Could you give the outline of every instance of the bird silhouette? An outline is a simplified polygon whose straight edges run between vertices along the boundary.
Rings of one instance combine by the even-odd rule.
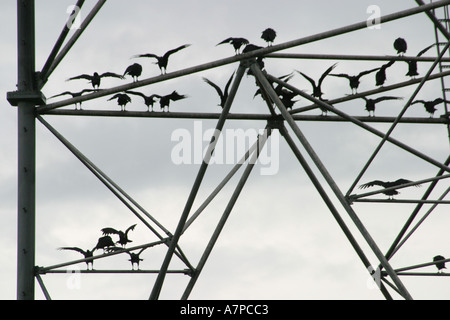
[[[89,266],[90,264],[93,270],[93,259],[89,259],[93,257],[93,254],[96,248],[95,248],[91,250],[84,250],[80,248],[76,247],[61,247],[57,249],[60,250],[70,250],[78,252],[82,254],[86,260],[87,269],[89,270]]]
[[[146,248],[142,248],[138,253],[131,252],[129,251],[128,253],[130,257],[129,261],[130,261],[132,265],[132,269],[134,270],[134,265],[136,265],[138,270],[139,270],[139,265],[141,260],[142,261],[144,260],[140,258],[140,256],[144,250],[148,248],[149,247],[144,247]]]
[[[116,94],[109,99],[107,100],[110,101],[116,99],[118,104],[121,108],[121,111],[126,111],[126,105],[131,102],[131,98],[125,93],[120,93]]]
[[[408,65],[408,71],[406,75],[407,76],[411,76],[409,77],[414,78],[419,75],[418,70],[417,61],[415,60],[407,60],[406,62]],[[429,49],[433,47],[436,44],[432,44],[421,51],[417,54],[417,57],[419,57],[426,53]]]
[[[399,38],[396,39],[393,44],[394,48],[397,50],[397,54],[402,55],[407,52],[407,43],[405,39],[399,37]]]
[[[411,183],[412,181],[405,179],[399,179],[395,181],[388,181],[386,182],[378,180],[375,180],[362,185],[358,188],[363,189],[375,186],[381,186],[384,188],[389,188],[399,186],[404,184]],[[393,196],[400,194],[397,190],[393,189],[391,190],[385,191],[382,193],[386,195],[390,198],[388,199],[393,199]],[[414,186],[418,187],[421,184],[415,184]]]
[[[437,110],[435,107],[440,104],[446,102],[446,103],[450,103],[450,101],[445,100],[442,98],[437,98],[437,99],[430,101],[420,100],[416,100],[411,103],[411,105],[417,104],[419,103],[423,104],[424,107],[426,111],[430,114],[430,118],[432,118]]]
[[[280,99],[286,109],[292,109],[294,105],[298,100],[293,100],[298,94],[293,92],[293,91],[283,88],[280,92]]]
[[[383,96],[375,99],[371,99],[364,97],[360,97],[366,101],[365,109],[369,112],[369,116],[375,116],[375,105],[380,102],[382,101],[391,100],[400,100],[404,99],[401,97],[387,96]]]
[[[330,67],[322,74],[317,83],[313,79],[302,72],[298,71],[297,72],[299,73],[306,79],[310,82],[313,88],[313,91],[312,96],[321,99],[323,94],[321,87],[324,80],[336,66],[338,64],[335,64]]]
[[[392,60],[387,63],[381,66],[379,70],[375,75],[376,83],[377,86],[383,86],[387,78],[386,73],[386,69],[392,66],[395,62],[395,60]]]
[[[127,228],[125,232],[109,227],[101,229],[101,230],[103,233],[103,235],[106,235],[115,234],[119,236],[119,240],[115,243],[118,243],[122,245],[122,247],[125,247],[127,243],[132,242],[128,237],[128,232],[132,230],[136,227],[136,224],[135,224]]]
[[[94,248],[94,250],[101,249],[103,249],[103,253],[104,252],[110,248],[115,246],[115,244],[110,236],[103,236],[99,238],[97,244]]]
[[[376,71],[380,69],[381,68],[375,68],[373,69],[361,72],[357,75],[350,75],[342,73],[340,74],[330,74],[330,76],[347,78],[349,80],[349,84],[353,94],[357,93],[357,90],[360,84],[360,78],[364,76]]]
[[[73,98],[82,96],[84,93],[95,92],[99,90],[97,89],[85,89],[79,92],[74,92],[66,91],[62,93],[49,97],[49,99],[65,95],[71,95],[72,97]],[[81,111],[82,107],[82,105],[81,107],[82,102],[78,102],[78,103],[75,103],[75,108],[77,111],[77,107],[79,103],[80,108]]]
[[[157,60],[156,65],[157,63],[161,71],[161,74],[165,74],[167,70],[168,62],[171,55],[181,50],[190,46],[190,44],[185,44],[174,49],[167,51],[163,56],[159,56],[153,53],[141,54],[134,56],[134,58],[156,58]]]
[[[266,28],[262,33],[261,38],[268,43],[268,46],[272,46],[275,39],[277,35],[275,30],[271,28]]]
[[[238,37],[229,37],[216,45],[216,46],[227,43],[231,44],[233,46],[236,55],[240,53],[240,48],[245,45],[249,44],[249,42],[247,39]]]
[[[150,106],[152,112],[153,110],[154,103],[157,101],[155,99],[162,97],[156,94],[153,94],[149,96],[146,95],[140,92],[132,91],[130,91],[128,90],[124,92],[127,94],[136,95],[142,97],[144,100],[144,102],[150,112]]]
[[[443,272],[443,270],[441,269],[446,269],[445,265],[445,261],[443,261],[442,260],[445,260],[445,256],[444,258],[442,255],[438,255],[433,258],[433,263],[434,261],[439,273]],[[443,262],[439,262],[441,261],[442,261]]]
[[[203,78],[204,81],[215,89],[220,98],[220,102],[221,103],[217,104],[223,108],[225,105],[225,103],[228,98],[229,92],[229,88],[233,79],[235,72],[233,72],[225,86],[224,90],[222,92],[222,89],[217,85],[210,80],[204,77]]]
[[[176,101],[187,98],[187,96],[178,94],[176,91],[171,92],[173,93],[163,96],[160,97],[160,106],[161,110],[165,111],[165,107],[167,107],[167,111],[169,111],[170,101]]]
[[[79,75],[68,79],[66,81],[76,80],[80,79],[84,79],[89,80],[95,90],[99,88],[101,83],[101,79],[107,77],[111,77],[116,78],[123,79],[124,77],[118,74],[110,72],[106,72],[102,74],[96,72],[92,75],[86,74]]]
[[[143,69],[142,65],[138,64],[139,63],[134,63],[126,68],[126,69],[123,76],[128,75],[132,76],[134,82],[138,81],[138,78],[141,76]]]

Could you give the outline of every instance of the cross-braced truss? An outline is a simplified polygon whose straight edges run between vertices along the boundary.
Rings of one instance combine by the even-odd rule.
[[[35,118],[46,128],[134,214],[159,240],[149,243],[120,249],[52,266],[34,267],[34,250],[24,250],[34,246],[34,233],[28,229],[34,224],[34,217],[28,217],[34,211],[34,204],[29,196],[34,190],[33,162],[24,165],[26,174],[19,177],[19,221],[19,252],[18,297],[22,299],[34,297],[34,288],[32,284],[36,278],[46,297],[50,299],[50,293],[46,289],[42,275],[66,272],[65,267],[158,246],[165,246],[167,250],[158,270],[85,270],[80,272],[94,274],[103,273],[152,273],[157,274],[149,299],[159,299],[166,277],[173,273],[185,275],[190,278],[181,299],[188,299],[213,249],[228,218],[252,171],[261,151],[275,129],[279,131],[295,157],[317,191],[386,300],[392,298],[391,289],[407,300],[413,298],[400,277],[407,275],[425,275],[409,271],[436,264],[431,261],[408,267],[394,268],[389,261],[414,232],[436,207],[449,204],[447,198],[448,186],[438,199],[429,199],[437,185],[445,184],[450,175],[449,159],[436,159],[391,136],[399,123],[407,123],[446,126],[450,133],[449,111],[446,103],[444,116],[438,117],[404,117],[405,113],[427,81],[441,79],[445,99],[445,79],[450,73],[442,66],[448,61],[449,35],[447,26],[448,20],[439,19],[433,10],[446,9],[450,1],[438,1],[427,4],[417,0],[417,7],[381,17],[380,24],[418,14],[427,14],[436,28],[438,53],[436,57],[382,56],[355,56],[304,54],[286,54],[283,50],[326,39],[362,29],[367,27],[366,21],[296,40],[251,51],[228,58],[108,89],[104,89],[47,105],[41,90],[53,72],[105,2],[99,1],[79,29],[62,49],[69,29],[65,27],[47,62],[33,84],[21,83],[19,91],[8,93],[8,99],[12,105],[19,105],[19,113],[26,129],[19,133],[24,135],[19,141],[20,161],[29,161],[30,156],[34,159],[34,150],[28,139],[33,140],[34,122]],[[221,132],[227,122],[235,120],[258,120],[267,122],[265,131],[196,211],[191,210],[219,139],[212,137],[175,230],[169,230],[100,169],[45,119],[48,115],[163,118],[217,119],[216,132]],[[408,60],[430,62],[431,66],[423,77],[327,101],[306,93],[298,88],[268,73],[260,62],[262,57],[267,65],[273,59],[312,59],[335,60],[404,61]],[[221,113],[155,112],[76,110],[63,109],[63,107],[162,82],[230,64],[238,64],[233,82]],[[333,122],[346,122],[380,139],[377,146],[362,169],[353,180],[350,188],[346,190],[334,179],[299,125],[302,121]],[[378,154],[387,145],[393,146],[434,167],[435,175],[416,181],[406,181],[370,192],[356,193],[356,188]],[[180,244],[181,237],[214,198],[242,167],[243,171],[229,201],[198,263],[193,263]],[[387,252],[383,253],[359,216],[355,207],[355,203],[387,204],[398,205],[404,203],[416,205]],[[338,104],[408,86],[415,86],[414,93],[402,102],[403,106],[396,117],[357,117],[336,108]],[[262,114],[230,113],[243,76],[247,71],[252,75],[269,112]],[[392,195],[397,190],[419,184],[427,186],[421,198],[406,200],[372,198],[378,194]],[[289,110],[276,90],[275,85],[310,101],[311,105]],[[34,1],[21,1],[29,4],[19,8],[19,23],[26,25],[18,37],[29,37],[30,26],[34,21],[24,22],[34,9]],[[362,237],[377,260],[377,265],[373,265],[358,241],[358,236]],[[176,270],[170,269],[171,260],[176,257],[186,268]],[[384,132],[374,127],[372,123],[386,123],[390,128]],[[314,116],[304,112],[319,109],[328,115]],[[416,221],[427,204],[432,205],[417,223]],[[344,214],[354,224],[351,228],[344,218]],[[357,237],[351,231],[354,226],[360,233]],[[78,1],[77,6],[81,7],[85,1]],[[23,72],[22,79],[31,76]]]

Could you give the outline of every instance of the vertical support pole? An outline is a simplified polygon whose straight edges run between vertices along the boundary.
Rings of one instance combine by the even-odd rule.
[[[18,102],[18,231],[17,284],[17,300],[33,300],[35,288],[34,276],[35,256],[35,138],[35,104],[25,99]],[[34,0],[17,0],[18,24],[18,93],[35,91],[35,37]]]

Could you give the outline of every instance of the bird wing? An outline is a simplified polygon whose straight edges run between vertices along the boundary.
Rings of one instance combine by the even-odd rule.
[[[92,75],[85,74],[81,74],[83,75],[80,75],[73,77],[67,79],[66,81],[81,79],[92,80]]]
[[[126,91],[124,92],[128,94],[137,95],[143,97],[145,100],[146,96],[146,95],[140,92],[132,91]]]
[[[175,91],[174,91],[169,95],[171,100],[174,101],[180,100],[186,98],[186,96],[185,95],[181,95],[179,94]]]
[[[125,78],[121,75],[114,73],[110,72],[106,72],[102,74],[101,77],[113,77],[122,79]]]
[[[116,234],[120,234],[118,233],[120,232],[115,229],[110,227],[106,227],[108,228],[104,228],[100,230],[103,232],[103,235]]]
[[[71,250],[76,251],[83,254],[87,253],[83,250],[77,247],[60,247],[62,248],[58,248],[58,250]]]
[[[415,101],[411,103],[411,105],[419,103],[425,104],[426,102],[423,100],[415,100]]]
[[[164,55],[164,57],[167,57],[174,53],[179,51],[185,48],[190,46],[190,44],[187,44],[180,46],[174,49],[167,51]]]
[[[400,185],[411,183],[412,181],[405,179],[401,179],[403,178],[399,179],[393,182],[393,185],[397,186]],[[419,184],[414,184],[414,186],[418,187],[421,185]]]
[[[224,95],[220,87],[208,79],[204,77],[203,76],[203,80],[215,89],[220,97],[222,99]]]
[[[133,225],[126,229],[125,234],[127,234],[130,230],[134,230],[134,229],[136,226],[136,224]]]
[[[219,45],[231,42],[233,39],[234,38],[230,37],[217,44],[218,45]]]
[[[67,91],[62,93],[49,97],[49,99],[65,95],[69,95],[68,94],[72,95],[72,92]]]
[[[419,57],[426,53],[426,52],[434,46],[436,45],[434,44],[433,44],[429,46],[424,49],[418,53],[417,57]]]
[[[370,70],[364,71],[358,74],[358,77],[362,77],[363,76],[371,73],[380,69],[381,68],[375,68]]]
[[[319,88],[326,77],[328,75],[329,75],[332,70],[337,66],[337,63],[335,64],[330,67],[323,73],[318,82],[318,83]]]
[[[366,188],[376,186],[374,185],[386,187],[386,183],[382,181],[378,180],[375,180],[364,184],[359,187],[360,189],[364,189]]]
[[[157,58],[159,57],[155,54],[149,53],[145,54],[141,54],[133,56],[132,58]]]
[[[404,98],[402,97],[386,96],[382,96],[384,97],[380,97],[374,100],[375,104],[376,103],[387,100],[401,100]]]
[[[433,99],[433,104],[434,106],[442,103],[445,101],[443,98],[438,98],[434,100]]]
[[[338,77],[343,77],[349,79],[352,77],[350,75],[341,73],[342,74],[331,74],[331,73],[328,75]]]
[[[314,89],[316,87],[316,83],[315,83],[314,79],[313,79],[307,75],[302,72],[298,71],[297,72],[299,73],[307,80],[310,82]]]

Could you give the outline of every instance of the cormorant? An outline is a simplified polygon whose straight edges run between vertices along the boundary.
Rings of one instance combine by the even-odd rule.
[[[447,101],[442,98],[438,98],[436,99],[431,101],[417,100],[411,103],[411,105],[419,103],[422,103],[425,108],[426,111],[430,114],[430,118],[432,118],[437,110],[435,107],[436,106],[444,102],[450,103],[450,101]]]
[[[128,75],[132,76],[134,82],[138,81],[139,76],[141,76],[143,69],[142,65],[138,64],[139,63],[135,63],[129,66],[128,66],[124,73],[124,76],[128,74]]]
[[[404,98],[400,97],[387,96],[383,96],[375,99],[371,99],[364,97],[360,97],[366,101],[366,104],[365,109],[369,112],[369,116],[375,116],[375,105],[379,102],[387,100],[401,100]]]
[[[163,56],[159,56],[155,54],[150,53],[137,55],[133,57],[135,58],[142,57],[152,58],[156,58],[157,60],[156,65],[157,63],[161,71],[161,74],[165,74],[167,69],[168,62],[170,55],[171,55],[185,48],[190,46],[190,44],[185,44],[174,49],[167,51]]]
[[[219,106],[224,107],[229,94],[229,88],[233,79],[235,73],[233,71],[233,73],[226,84],[226,85],[223,91],[222,90],[220,87],[208,79],[204,77],[203,76],[203,80],[215,89],[220,98],[220,102]]]
[[[85,79],[90,81],[94,89],[98,89],[99,88],[101,83],[101,79],[107,77],[112,77],[116,78],[123,79],[124,77],[118,74],[110,72],[107,72],[100,75],[100,74],[96,72],[92,75],[84,74],[67,79],[66,81],[68,81],[80,79]]]
[[[144,260],[140,258],[140,254],[146,249],[149,247],[144,247],[146,248],[142,248],[138,253],[131,252],[129,251],[128,253],[130,256],[129,262],[130,261],[132,265],[132,269],[134,270],[134,265],[136,264],[138,271],[139,269],[139,262]]]
[[[397,54],[402,55],[407,52],[407,43],[405,39],[401,38],[397,38],[394,42],[393,47],[397,50]]]
[[[144,102],[148,109],[149,112],[150,110],[150,106],[152,110],[150,111],[153,111],[153,107],[155,102],[156,102],[155,98],[161,98],[159,95],[155,94],[148,96],[140,92],[130,91],[126,90],[125,93],[135,95],[141,96],[144,100]]]
[[[94,250],[99,249],[103,249],[103,253],[104,252],[109,248],[112,247],[116,246],[115,245],[111,237],[109,236],[104,236],[99,238],[97,244],[94,249]]]
[[[170,101],[175,101],[183,99],[187,97],[188,96],[178,94],[175,90],[171,94],[163,96],[160,97],[160,106],[163,111],[165,110],[165,107],[167,107],[167,111],[169,111]]]
[[[408,67],[408,71],[406,75],[407,76],[411,76],[409,77],[414,78],[420,74],[418,72],[417,61],[413,60],[407,60]],[[419,57],[423,55],[425,53],[436,44],[432,44],[424,49],[418,53],[417,57]]]
[[[268,46],[272,46],[273,42],[275,39],[277,35],[275,30],[271,28],[266,28],[262,33],[261,38],[268,43]]]
[[[352,94],[358,93],[357,92],[357,90],[359,86],[360,82],[360,78],[365,75],[367,75],[380,69],[381,68],[376,68],[374,69],[373,69],[365,71],[362,72],[357,75],[339,74],[330,74],[331,76],[340,77],[348,78],[350,87],[352,90]]]
[[[242,46],[245,45],[249,44],[249,42],[247,39],[243,38],[230,37],[217,44],[216,46],[219,45],[227,43],[231,44],[234,47],[236,55],[239,54],[239,51]]]
[[[58,248],[58,250],[72,250],[81,253],[84,257],[85,259],[90,259],[86,261],[87,268],[89,271],[89,266],[90,264],[93,270],[93,259],[91,259],[88,258],[92,258],[93,256],[93,252],[94,252],[96,248],[95,248],[91,250],[84,250],[77,247],[60,247],[62,248]]]
[[[283,88],[280,92],[280,99],[283,104],[286,108],[287,109],[292,109],[293,105],[297,102],[297,100],[293,100],[298,94],[291,91],[287,89]]]
[[[128,233],[130,230],[134,230],[136,224],[135,224],[127,228],[125,232],[109,227],[105,228],[102,229],[103,235],[117,234],[119,236],[119,240],[115,243],[118,243],[122,245],[123,248],[127,243],[132,242],[132,241],[128,239]]]
[[[74,93],[74,92],[67,91],[53,96],[49,98],[49,99],[65,95],[71,95],[72,97],[73,98],[82,96],[84,93],[91,92],[95,92],[99,90],[97,89],[85,89],[79,92]],[[80,111],[82,109],[81,106],[81,104],[83,103],[79,102],[80,107]],[[77,107],[78,103],[75,104],[75,108],[77,111]]]
[[[312,96],[321,99],[323,94],[321,87],[322,84],[327,75],[329,75],[331,71],[335,68],[337,64],[334,64],[325,71],[321,76],[317,84],[316,83],[312,78],[303,73],[299,71],[296,71],[299,73],[310,82],[313,88],[313,91]]]
[[[121,106],[121,111],[126,111],[125,109],[127,104],[131,102],[131,99],[127,94],[123,93],[120,93],[116,94],[107,101],[110,101],[116,99],[117,99],[118,105]]]
[[[412,181],[404,179],[399,179],[395,181],[390,181],[386,182],[378,180],[375,180],[362,185],[358,188],[363,189],[377,185],[377,186],[381,186],[384,188],[389,188],[399,186],[404,184],[411,183]],[[390,197],[388,198],[392,200],[394,195],[398,195],[400,193],[396,190],[394,189],[386,191],[382,193]],[[420,186],[420,184],[415,184],[416,187]]]
[[[387,63],[381,66],[379,70],[375,75],[376,83],[377,86],[383,86],[387,78],[386,75],[386,69],[393,65],[395,62],[395,60],[392,60]]]
[[[438,261],[445,260],[445,256],[444,258],[442,255],[438,255],[433,258],[433,263],[434,261],[439,273],[444,271],[441,269],[446,269],[445,264],[445,262],[440,262]]]

